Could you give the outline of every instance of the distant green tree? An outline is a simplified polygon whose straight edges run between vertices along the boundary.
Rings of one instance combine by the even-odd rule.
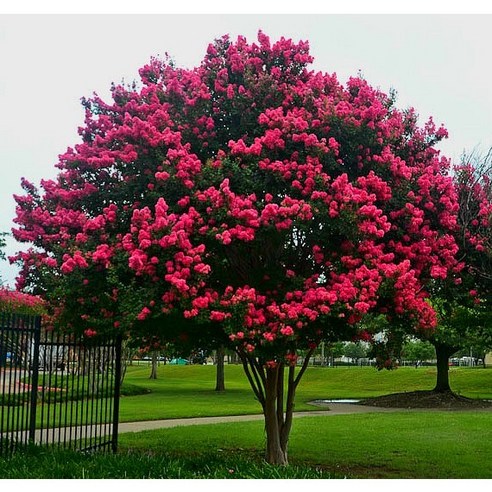
[[[404,345],[401,353],[402,359],[414,362],[429,360],[436,358],[435,349],[430,342],[415,339],[413,340],[408,340]]]
[[[335,364],[335,359],[337,359],[343,356],[344,344],[344,343],[339,341],[337,342],[330,343],[325,346],[325,351],[326,355],[331,361],[331,365],[334,366]]]
[[[486,354],[492,351],[492,320],[490,320],[488,327],[472,331],[469,337],[463,345],[462,349],[455,354],[456,357],[472,357],[474,360],[474,364],[481,364],[486,368],[485,360]]]
[[[343,351],[343,355],[348,358],[352,359],[357,365],[359,360],[360,359],[366,357],[368,353],[368,348],[361,342],[350,342],[344,345]]]

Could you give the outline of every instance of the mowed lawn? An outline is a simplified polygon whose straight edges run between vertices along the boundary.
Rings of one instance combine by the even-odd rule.
[[[290,467],[276,467],[267,464],[263,461],[265,438],[262,421],[206,425],[185,426],[167,429],[120,434],[118,454],[81,453],[38,448],[16,453],[10,458],[0,459],[0,478],[102,479],[141,478],[168,479],[201,478],[247,478],[390,479],[492,479],[492,411],[468,412],[401,411],[393,413],[377,413],[307,417],[296,417],[291,434],[289,450]]]
[[[256,400],[240,365],[226,365],[225,370],[226,391],[222,393],[214,392],[216,368],[212,366],[191,365],[183,366],[161,365],[158,369],[158,380],[149,380],[150,369],[148,365],[135,365],[128,368],[124,383],[130,393],[132,389],[147,390],[149,393],[122,397],[120,407],[120,422],[191,417],[227,415],[254,414],[261,413],[260,405]],[[398,392],[432,389],[435,383],[435,367],[423,368],[403,367],[393,371],[379,371],[370,367],[309,367],[300,383],[296,397],[296,411],[302,411],[318,409],[307,402],[318,399],[363,398]],[[450,368],[451,385],[454,391],[464,396],[475,398],[492,399],[492,370],[477,368]]]
[[[360,414],[295,417],[289,443],[289,467],[272,467],[263,460],[265,444],[264,422],[260,421],[187,426],[132,433],[120,433],[117,455],[91,454],[37,448],[14,454],[11,458],[0,459],[0,478],[76,478],[134,478],[199,478],[220,479],[224,478],[413,479],[492,479],[492,410],[465,411],[398,410],[388,413],[371,412]],[[226,366],[226,392],[214,392],[215,366],[160,366],[157,380],[149,380],[150,366],[130,366],[125,381],[125,394],[141,393],[121,398],[121,421],[204,416],[260,413],[260,406],[255,400],[240,366]],[[397,392],[432,389],[435,377],[435,368],[401,368],[395,371],[377,371],[372,368],[343,367],[339,368],[308,368],[298,390],[296,410],[318,409],[306,403],[315,399],[361,398]],[[492,369],[451,368],[452,389],[465,396],[492,399]]]
[[[317,470],[326,478],[492,478],[492,411],[409,411],[403,410],[392,413],[376,413],[295,418],[289,445],[290,465]],[[122,420],[131,420],[132,409],[139,409],[138,420],[144,415],[163,418],[260,413],[260,406],[254,399],[241,366],[229,365],[226,369],[226,392],[215,393],[215,366],[160,366],[157,380],[148,380],[150,368],[146,366],[129,367],[126,383],[149,388],[153,393],[121,399]],[[229,424],[202,425],[120,435],[121,453],[159,453],[172,451],[173,458],[193,457],[198,463],[210,463],[215,473],[227,475],[227,470],[233,470],[232,475],[248,477],[242,469],[250,459],[261,461],[265,444],[264,425],[262,421]],[[333,368],[309,367],[298,389],[296,410],[316,410],[308,402],[316,399],[363,398],[398,392],[432,389],[435,383],[436,368],[402,368],[392,371],[379,371],[369,367],[345,367]],[[450,368],[450,381],[454,392],[473,398],[492,399],[492,370],[479,368]]]
[[[324,472],[327,478],[399,478],[403,479],[436,478],[473,478],[492,479],[492,411],[468,412],[401,411],[393,413],[382,413],[305,417],[295,419],[289,443],[289,461],[292,466],[306,467]],[[265,443],[264,427],[261,421],[252,422],[189,426],[120,435],[120,452],[144,453],[157,454],[171,451],[174,458],[194,457],[196,461],[213,463],[214,469],[223,470],[230,468],[241,473],[235,466],[244,466],[244,459],[261,461]]]

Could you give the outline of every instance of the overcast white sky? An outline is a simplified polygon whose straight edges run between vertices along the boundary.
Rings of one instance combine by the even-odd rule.
[[[335,72],[342,83],[360,71],[369,82],[385,91],[393,88],[398,91],[398,107],[414,106],[424,121],[432,114],[436,123],[444,123],[451,136],[441,147],[444,154],[456,160],[464,150],[470,151],[478,145],[484,150],[492,145],[492,94],[490,52],[492,45],[492,17],[488,15],[303,15],[297,14],[188,15],[0,15],[0,231],[10,231],[15,208],[12,194],[20,192],[20,180],[23,176],[37,184],[41,178],[54,178],[58,154],[78,142],[77,127],[82,124],[83,116],[80,99],[95,92],[107,97],[110,83],[137,79],[137,70],[153,56],[168,52],[180,66],[193,67],[200,63],[208,43],[226,33],[234,37],[241,34],[254,41],[260,28],[274,40],[282,36],[309,41],[315,61],[313,68],[331,73]],[[13,287],[17,269],[0,260],[0,279]],[[12,254],[19,246],[9,239],[7,254]]]

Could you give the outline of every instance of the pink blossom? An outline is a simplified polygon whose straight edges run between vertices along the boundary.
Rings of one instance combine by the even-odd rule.
[[[146,319],[151,313],[150,309],[149,309],[146,307],[144,307],[140,312],[137,317],[138,320],[142,321]]]
[[[291,326],[286,326],[282,328],[281,327],[280,333],[281,331],[281,334],[287,337],[294,335],[294,331]]]

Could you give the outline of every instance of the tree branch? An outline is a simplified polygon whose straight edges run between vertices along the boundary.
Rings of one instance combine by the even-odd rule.
[[[251,363],[251,359],[244,352],[244,351],[238,348],[236,351],[242,362],[245,373],[252,389],[263,409],[265,409],[265,401],[264,387],[262,386],[255,369]],[[253,373],[252,376],[251,369]]]
[[[265,407],[265,386],[262,382],[262,376],[264,380],[264,375],[259,376],[254,363],[256,362],[254,358],[250,357],[241,349],[237,347],[236,351],[243,364],[244,371],[251,387],[253,391],[261,405],[264,411]]]

